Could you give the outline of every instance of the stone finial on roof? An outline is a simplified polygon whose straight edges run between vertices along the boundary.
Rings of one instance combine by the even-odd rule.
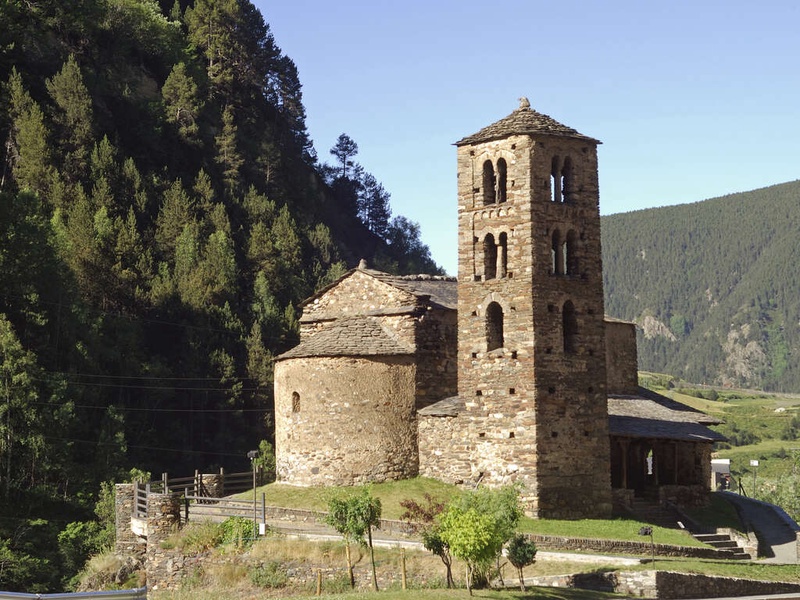
[[[359,263],[358,265],[358,269],[361,270],[365,270],[369,267],[368,266],[366,259],[362,258]]]
[[[527,97],[523,96],[519,98],[519,109],[521,110],[530,109],[530,103]]]

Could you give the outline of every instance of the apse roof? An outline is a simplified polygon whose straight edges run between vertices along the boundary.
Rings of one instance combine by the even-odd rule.
[[[335,320],[312,335],[307,336],[301,343],[278,357],[279,360],[291,358],[331,356],[392,356],[413,354],[413,348],[403,343],[388,329],[382,326],[379,318],[358,316],[349,318],[342,318]]]

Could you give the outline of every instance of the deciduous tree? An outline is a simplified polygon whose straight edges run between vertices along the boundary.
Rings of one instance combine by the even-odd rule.
[[[381,514],[381,503],[379,499],[373,497],[367,488],[363,488],[359,493],[347,496],[337,496],[330,499],[328,503],[328,513],[324,521],[344,537],[346,548],[347,562],[351,588],[356,587],[350,550],[350,543],[365,544],[364,536],[366,535],[371,557],[373,589],[378,590],[372,535],[372,527],[379,527]]]

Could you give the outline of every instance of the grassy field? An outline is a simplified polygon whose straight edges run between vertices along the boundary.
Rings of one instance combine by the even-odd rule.
[[[179,592],[150,594],[156,600],[226,600],[286,596],[312,598],[314,582],[307,577],[302,581],[295,579],[294,573],[336,569],[340,575],[323,580],[323,595],[327,598],[357,599],[366,598],[462,599],[469,597],[465,589],[452,590],[440,589],[444,574],[441,560],[427,552],[406,550],[404,556],[408,575],[409,591],[400,590],[401,553],[399,549],[380,548],[375,551],[381,589],[379,593],[354,592],[344,593],[347,586],[344,570],[345,561],[343,544],[339,542],[311,542],[288,539],[281,536],[270,536],[238,551],[223,547],[205,552],[203,565]],[[528,583],[533,577],[574,573],[650,570],[655,569],[769,581],[800,582],[800,572],[796,565],[775,565],[734,561],[673,558],[657,558],[655,563],[645,559],[640,565],[620,567],[603,563],[603,557],[591,563],[547,560],[542,558],[524,571]],[[600,599],[615,597],[609,594],[559,588],[534,588],[525,593],[511,590],[475,590],[475,598],[540,598],[557,600]],[[254,585],[253,571],[263,564],[280,564],[284,578],[279,586]],[[356,576],[362,589],[369,584],[369,562],[366,550],[353,545]],[[453,571],[457,585],[463,586],[463,564],[455,561]],[[505,579],[515,577],[515,571],[507,563],[503,568]]]
[[[529,588],[526,592],[495,590],[474,590],[473,595],[469,595],[466,589],[449,590],[445,589],[384,590],[377,592],[353,592],[338,594],[323,594],[326,600],[399,600],[465,600],[472,598],[479,600],[601,600],[623,597],[618,595],[592,591],[563,588]],[[233,592],[197,590],[172,593],[160,593],[153,596],[156,600],[241,600],[249,598]],[[292,596],[297,600],[319,599],[319,596],[309,595],[307,596]],[[253,596],[261,599],[263,595]]]

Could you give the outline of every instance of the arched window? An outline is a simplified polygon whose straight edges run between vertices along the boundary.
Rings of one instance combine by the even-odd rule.
[[[491,233],[484,238],[483,247],[484,269],[484,280],[494,279],[497,275],[497,249],[494,237]]]
[[[563,346],[565,354],[575,354],[577,351],[577,322],[574,305],[571,301],[566,301],[562,310],[562,320]]]
[[[501,306],[495,302],[491,302],[486,309],[486,319],[485,326],[486,330],[487,350],[488,351],[503,347],[504,343],[503,324],[503,311]]]
[[[506,161],[501,157],[497,162],[497,177],[496,200],[499,204],[507,201],[507,166]]]
[[[577,237],[574,230],[570,230],[567,234],[564,246],[565,250],[564,254],[565,274],[575,276],[573,275],[578,275],[578,264],[576,251],[577,241]]]
[[[570,157],[566,157],[564,160],[563,166],[561,170],[561,176],[560,183],[561,195],[560,202],[568,202],[572,199],[571,197],[573,185],[573,169],[572,162]]]
[[[483,201],[484,205],[494,204],[496,201],[496,181],[494,169],[491,160],[486,160],[483,165]]]
[[[503,232],[499,234],[499,241],[497,249],[498,253],[498,258],[497,275],[499,278],[503,278],[507,276],[508,258],[508,250],[507,233]]]
[[[551,168],[551,201],[556,202],[561,202],[561,187],[560,164],[560,160],[558,156],[554,156],[552,159]]]
[[[296,413],[300,412],[300,397],[299,393],[295,391],[295,392],[292,393],[292,413]]]
[[[564,256],[564,243],[561,237],[560,230],[554,230],[552,235],[551,256],[551,273],[557,275],[563,275],[565,271]]]

